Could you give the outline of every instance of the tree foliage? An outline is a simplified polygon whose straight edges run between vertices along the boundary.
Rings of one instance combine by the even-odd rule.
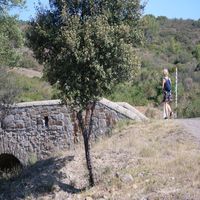
[[[0,0],[0,12],[1,14],[5,14],[5,12],[6,12],[12,8],[18,6],[23,6],[25,2],[25,0]]]
[[[19,88],[17,87],[15,78],[8,73],[4,68],[0,68],[0,109],[5,106],[10,105],[8,104],[13,104],[16,97],[19,92]]]
[[[0,66],[15,66],[19,60],[20,58],[19,51],[18,53],[17,49],[22,46],[23,42],[23,38],[22,33],[19,28],[19,26],[16,20],[12,17],[6,16],[1,16],[0,14]]]
[[[200,62],[200,44],[197,44],[194,51],[193,50],[193,55],[194,55],[198,62]]]
[[[22,33],[19,28],[18,22],[17,22],[15,17],[12,17],[8,15],[8,11],[13,7],[20,6],[22,6],[24,2],[23,0],[0,0],[0,66],[14,66],[17,62],[19,59],[19,55],[17,51],[17,47],[18,49],[23,43],[23,38]]]
[[[58,83],[60,89],[70,101],[73,101],[79,105],[86,105],[88,101],[101,96],[106,92],[110,92],[113,85],[122,81],[130,80],[134,75],[139,66],[139,62],[137,57],[135,48],[141,43],[142,34],[139,27],[140,25],[141,6],[139,0],[131,1],[108,0],[104,1],[85,0],[75,1],[64,1],[50,0],[50,10],[39,10],[37,17],[32,23],[28,35],[30,41],[30,45],[39,61],[44,64],[46,76],[51,84]]]
[[[148,43],[152,43],[153,40],[157,40],[156,39],[158,35],[160,26],[158,20],[152,15],[147,15],[143,17],[145,27],[144,28],[144,34],[146,39]]]
[[[16,64],[19,59],[19,55],[17,51],[17,49],[21,46],[23,42],[23,38],[17,22],[15,18],[8,15],[8,11],[13,7],[22,5],[24,1],[20,0],[0,0],[0,105],[11,104],[13,103],[16,96],[18,92],[17,88],[15,84],[14,78],[11,78],[8,73],[8,69],[5,67],[17,65]]]

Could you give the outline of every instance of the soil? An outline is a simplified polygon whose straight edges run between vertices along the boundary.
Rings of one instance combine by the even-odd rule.
[[[196,138],[200,141],[200,118],[192,118],[190,119],[179,119],[177,120],[180,125],[188,132],[190,133]]]

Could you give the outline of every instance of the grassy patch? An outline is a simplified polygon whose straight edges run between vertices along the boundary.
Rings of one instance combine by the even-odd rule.
[[[48,83],[36,77],[34,78],[29,78],[22,75],[14,74],[14,75],[16,78],[16,83],[20,89],[21,91],[18,97],[18,102],[34,101],[41,100],[47,100],[51,99],[52,95],[53,95],[52,88]]]

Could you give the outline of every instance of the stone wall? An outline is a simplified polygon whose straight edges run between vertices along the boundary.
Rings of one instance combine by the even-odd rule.
[[[22,164],[26,165],[34,156],[38,159],[46,158],[62,150],[68,149],[74,146],[75,143],[79,141],[83,137],[81,137],[77,119],[74,111],[64,105],[60,104],[60,100],[52,100],[50,101],[45,101],[24,103],[20,103],[10,108],[6,115],[3,115],[3,110],[1,113],[0,144],[0,155],[4,153],[11,154],[18,158]],[[117,121],[124,119],[128,119],[143,120],[138,115],[117,104],[116,104],[105,99],[103,99],[99,102],[98,102],[95,108],[93,120],[93,138],[99,137],[100,135],[109,134],[112,128]]]

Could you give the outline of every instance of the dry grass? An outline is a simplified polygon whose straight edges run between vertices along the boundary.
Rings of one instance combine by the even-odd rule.
[[[155,121],[145,124],[136,124],[125,127],[124,131],[111,137],[111,138],[104,140],[94,147],[95,166],[98,166],[97,171],[100,178],[99,183],[97,186],[82,194],[83,197],[90,196],[94,199],[98,199],[103,195],[108,199],[125,200],[140,199],[144,198],[151,199],[199,199],[200,195],[200,151],[199,144],[188,134],[172,121]],[[133,179],[129,181],[123,181],[123,177],[127,175],[132,175]]]

